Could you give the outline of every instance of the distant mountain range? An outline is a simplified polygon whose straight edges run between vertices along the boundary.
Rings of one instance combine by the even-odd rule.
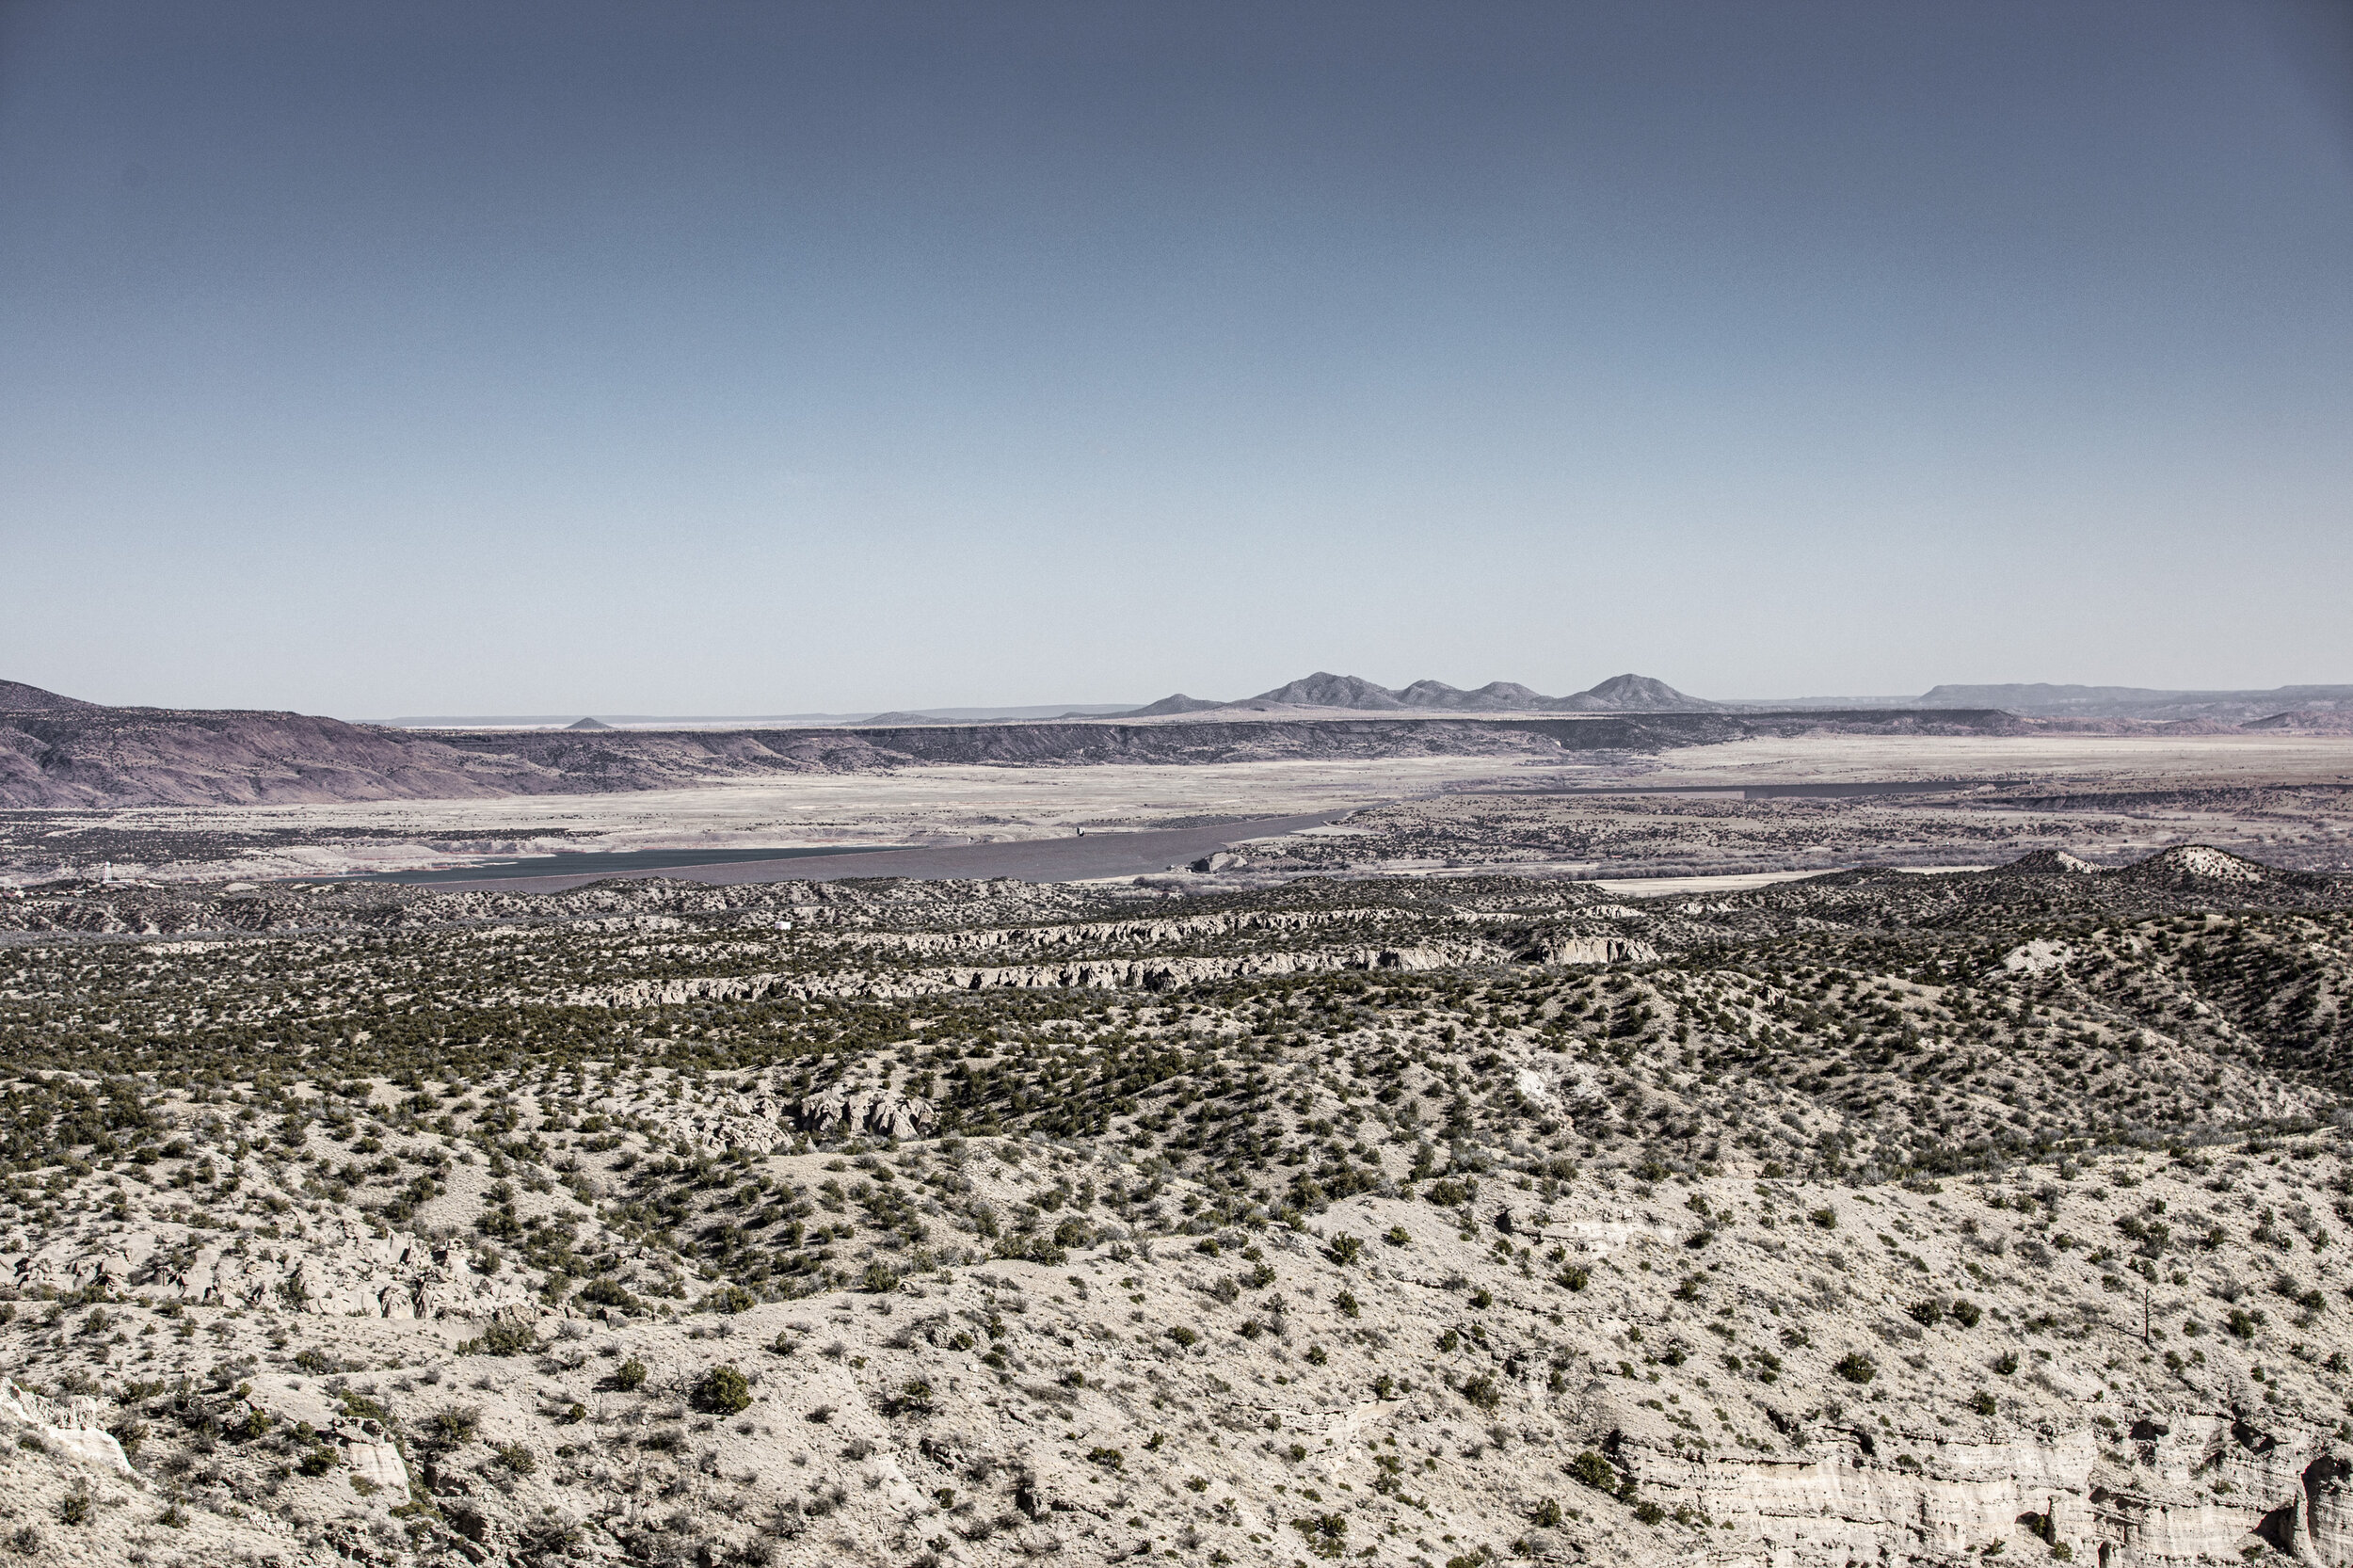
[[[1646,751],[1774,733],[2007,734],[2037,731],[2353,733],[2353,686],[2296,686],[2247,693],[2044,686],[1940,686],[1923,698],[1772,704],[1703,701],[1647,676],[1622,675],[1561,698],[1501,680],[1469,691],[1427,679],[1395,691],[1358,678],[1320,672],[1248,698],[1217,703],[1177,695],[1135,711],[1027,711],[973,723],[952,710],[881,714],[808,726],[706,723],[623,728],[621,720],[569,718],[535,728],[452,728],[424,731],[290,712],[104,706],[0,680],[0,808],[38,808],[431,799],[690,787],[725,777],[936,764],[1237,761],[1292,756]]]
[[[1141,718],[1229,712],[1265,712],[1296,709],[1334,709],[1369,712],[1709,712],[1733,711],[1728,705],[1692,697],[1654,678],[1631,674],[1614,676],[1585,691],[1566,696],[1548,696],[1515,682],[1495,681],[1469,691],[1433,680],[1422,680],[1394,691],[1361,678],[1319,672],[1250,697],[1222,702],[1195,698],[1179,693],[1113,717]]]
[[[1796,709],[1998,709],[2031,717],[2240,723],[2279,716],[2278,728],[2333,727],[2335,713],[2353,714],[2353,685],[2296,685],[2263,691],[2195,691],[2039,683],[1940,684],[1924,695],[1725,700],[1697,698],[1652,677],[1625,673],[1566,696],[1549,696],[1520,683],[1497,680],[1468,691],[1428,678],[1394,690],[1359,677],[1320,671],[1249,697],[1209,700],[1177,693],[1135,709],[1114,704],[973,707],[750,716],[597,714],[598,725],[627,729],[740,729],[824,726],[879,728],[1044,720],[1139,719],[1313,710],[1375,712],[1481,713],[1594,712],[1599,713],[1747,712]],[[578,714],[557,715],[402,717],[386,722],[395,728],[577,728]],[[39,691],[0,681],[0,713],[10,710],[9,690]]]
[[[2125,719],[2151,722],[2209,721],[2241,725],[2251,719],[2353,712],[2353,685],[2297,685],[2263,690],[2194,691],[2039,683],[1940,684],[1920,697],[1900,699],[1908,706],[1937,708],[1998,708],[2026,716]]]
[[[2335,728],[2353,722],[2353,685],[2294,685],[2266,690],[2197,691],[2039,683],[1939,684],[1925,695],[1724,702],[1693,697],[1655,678],[1626,673],[1568,696],[1548,696],[1517,683],[1499,680],[1469,691],[1429,679],[1394,691],[1360,678],[1319,672],[1251,697],[1220,703],[1177,694],[1113,717],[1139,718],[1295,709],[1330,709],[1369,712],[1754,712],[1794,709],[1881,709],[1999,710],[2034,718],[2212,724],[2269,728]]]

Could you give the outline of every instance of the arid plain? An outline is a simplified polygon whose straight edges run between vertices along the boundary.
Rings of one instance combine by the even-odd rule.
[[[1162,765],[1032,767],[962,764],[723,779],[693,789],[322,805],[0,812],[0,872],[20,881],[72,872],[192,878],[334,876],[564,852],[985,842],[1393,807],[1358,833],[1362,868],[1427,869],[1425,861],[1503,859],[1521,870],[1592,876],[1820,869],[1868,858],[1965,865],[1977,846],[2063,847],[2114,856],[2192,840],[2261,848],[2306,869],[2340,868],[2353,824],[2353,736],[1822,736],[1753,740],[1574,761],[1453,755]],[[1949,782],[1950,792],[1637,806],[1638,796],[1544,796],[1545,790],[1740,791],[1772,786]],[[1465,796],[1508,797],[1497,809],[1558,826],[1594,824],[1591,853],[1542,856],[1472,821]],[[1607,824],[1631,810],[1650,824],[1642,832],[1608,834]],[[1422,822],[1418,845],[1406,846],[1386,824]],[[1758,824],[1746,838],[1727,826],[1746,819]]]

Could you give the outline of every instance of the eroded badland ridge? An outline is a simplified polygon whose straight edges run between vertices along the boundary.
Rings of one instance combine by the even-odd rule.
[[[2105,871],[2053,852],[1987,873],[1863,872],[1641,900],[1522,876],[1305,878],[1246,890],[943,882],[606,883],[553,897],[408,888],[52,884],[0,902],[0,1113],[4,1542],[29,1560],[98,1563],[1289,1563],[2187,1561],[2353,1559],[2353,1156],[2344,1134],[2353,886],[2195,846]]]

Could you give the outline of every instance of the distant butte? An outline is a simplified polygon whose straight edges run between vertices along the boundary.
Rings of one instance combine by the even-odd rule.
[[[1320,671],[1254,696],[1220,704],[1177,694],[1116,717],[1144,718],[1207,712],[1222,708],[1257,712],[1284,708],[1313,708],[1372,712],[1434,711],[1455,712],[1716,712],[1732,711],[1731,706],[1693,697],[1655,678],[1630,674],[1615,676],[1587,690],[1565,697],[1550,697],[1516,682],[1497,681],[1467,691],[1435,680],[1419,680],[1400,690],[1391,690],[1361,678]]]

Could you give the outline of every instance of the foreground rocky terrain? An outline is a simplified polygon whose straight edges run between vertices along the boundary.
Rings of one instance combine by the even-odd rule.
[[[1836,869],[1862,859],[1887,859],[1913,866],[1985,866],[2041,849],[2064,850],[2112,866],[2184,841],[2226,847],[2303,871],[2353,872],[2353,783],[2303,781],[2237,784],[2090,780],[2063,783],[1961,781],[1873,795],[1867,786],[1833,786],[1818,795],[1769,790],[1711,794],[1547,793],[1541,779],[1515,789],[1461,790],[1354,812],[1343,831],[1296,835],[1241,845],[1219,870],[1229,879],[1371,870],[1391,873],[1482,868],[1517,873],[1625,877],[1696,876]]]
[[[1233,892],[980,883],[604,884],[552,898],[398,888],[47,885],[2,901],[0,1303],[0,1547],[30,1562],[1300,1563],[2104,1561],[2353,1559],[2353,1165],[2344,1130],[2353,886],[2192,847],[2107,871],[2052,852],[1986,873],[1845,872],[1753,890],[1625,901],[1581,884],[1497,876],[1298,880]]]

